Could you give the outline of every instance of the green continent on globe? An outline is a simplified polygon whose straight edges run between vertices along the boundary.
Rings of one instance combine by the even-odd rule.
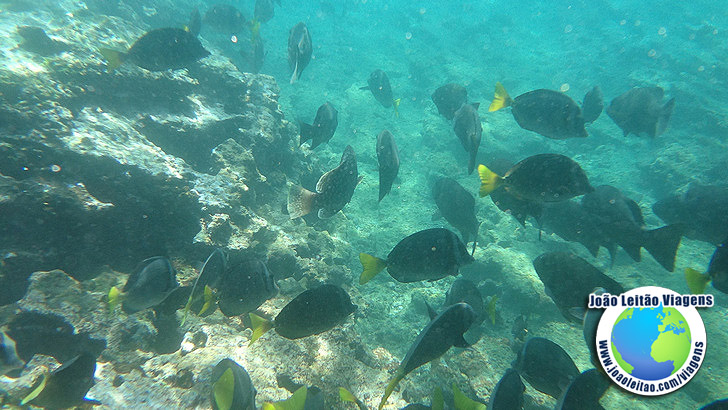
[[[691,332],[686,320],[680,312],[674,308],[665,308],[664,311],[666,315],[658,329],[660,334],[655,342],[652,346],[652,357],[658,362],[672,360],[674,363],[674,369],[671,374],[673,374],[682,367],[690,354],[691,348]]]

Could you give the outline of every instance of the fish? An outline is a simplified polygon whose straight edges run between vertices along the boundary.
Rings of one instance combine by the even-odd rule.
[[[312,54],[312,40],[308,29],[304,22],[299,22],[289,30],[288,45],[288,61],[290,69],[292,73],[290,80],[291,85],[299,79],[302,72],[310,62]]]
[[[116,287],[112,287],[108,295],[108,301],[111,312],[120,301],[122,310],[128,314],[132,314],[159,305],[175,290],[179,287],[176,277],[176,271],[167,258],[159,256],[146,259],[137,265],[134,272],[130,275],[121,292]]]
[[[587,175],[578,163],[567,157],[559,154],[539,154],[527,158],[517,163],[502,177],[493,172],[484,165],[479,165],[478,170],[481,182],[480,191],[480,197],[484,197],[500,187],[504,187],[509,193],[522,200],[534,202],[555,202],[562,201],[591,192],[595,189],[589,183]]]
[[[462,302],[466,303],[472,308],[476,315],[474,324],[480,324],[485,318],[486,312],[486,307],[481,294],[476,285],[472,281],[462,278],[457,278],[452,284],[447,292],[443,307],[447,307]]]
[[[477,219],[475,207],[475,198],[454,179],[447,177],[443,177],[436,180],[432,187],[432,194],[439,211],[443,218],[461,233],[464,243],[476,240],[480,223]]]
[[[300,136],[299,147],[305,142],[311,139],[311,149],[315,148],[323,143],[327,143],[333,136],[338,125],[338,112],[330,102],[327,102],[318,108],[313,124],[300,123]]]
[[[508,368],[491,393],[488,405],[487,410],[515,410],[523,408],[525,386],[518,372],[512,368]]]
[[[217,4],[210,7],[206,12],[203,18],[203,23],[214,30],[225,34],[234,35],[238,34],[244,29],[248,27],[248,23],[243,13],[234,6],[227,4]]]
[[[302,410],[324,410],[326,409],[324,396],[321,390],[315,386],[306,387],[307,392],[304,400],[302,404]],[[278,386],[284,388],[295,395],[299,390],[306,386],[295,383],[289,376],[276,374],[276,379]],[[293,396],[288,400],[296,401]],[[287,406],[286,410],[288,410]]]
[[[440,115],[449,120],[453,120],[456,112],[460,109],[462,105],[467,103],[467,90],[461,85],[453,83],[449,83],[436,89],[431,96],[433,102],[436,106]]]
[[[725,410],[728,406],[728,398],[723,398],[725,399],[716,400],[700,408],[700,410]]]
[[[602,185],[584,196],[581,201],[582,206],[592,217],[596,225],[607,237],[620,246],[636,261],[641,261],[641,248],[645,248],[662,267],[669,271],[674,271],[676,254],[684,231],[682,224],[674,224],[650,230],[644,228],[644,221],[640,207],[635,201],[623,195],[619,189],[608,185]]]
[[[190,15],[190,19],[188,23],[184,28],[186,31],[190,32],[193,36],[198,36],[201,30],[202,21],[201,20],[201,15],[198,8],[194,8]]]
[[[96,367],[96,359],[94,355],[87,353],[82,353],[66,362],[49,374],[45,374],[35,383],[30,392],[21,402],[21,406],[28,404],[38,407],[58,409],[80,406],[84,404],[99,405],[98,401],[85,398],[86,394],[95,383],[94,378]]]
[[[293,340],[325,332],[344,322],[358,307],[352,303],[347,292],[339,286],[326,284],[316,288],[307,290],[297,296],[286,305],[282,309],[272,322],[250,312],[250,316],[253,323],[253,335],[251,339],[251,344],[273,327],[281,337]]]
[[[23,41],[19,44],[19,48],[43,56],[51,56],[66,51],[70,49],[69,45],[61,41],[51,39],[42,28],[30,26],[19,26],[17,29],[17,33],[22,37]]]
[[[516,341],[524,342],[528,335],[528,331],[527,318],[524,314],[519,314],[514,320],[511,329],[511,333]]]
[[[287,205],[287,210],[291,219],[293,219],[307,215],[312,212],[316,212],[319,218],[330,218],[343,209],[345,205],[349,203],[360,179],[358,175],[356,155],[352,147],[347,145],[342,155],[339,165],[321,176],[316,185],[316,193],[299,186],[293,185],[289,190]]]
[[[470,344],[464,339],[463,335],[475,321],[475,312],[467,303],[458,303],[447,308],[441,313],[433,318],[419,334],[411,346],[396,371],[394,376],[386,387],[385,392],[377,408],[381,410],[394,389],[405,376],[417,368],[443,355],[452,347],[468,348]]]
[[[379,170],[379,201],[381,201],[390,191],[395,178],[397,176],[400,164],[399,153],[394,137],[387,129],[381,131],[377,138],[376,148]]]
[[[604,312],[604,309],[594,308],[586,309],[584,315],[582,323],[583,325],[583,336],[587,347],[590,353],[590,359],[593,365],[597,367],[601,366],[598,355],[596,337],[598,325]],[[597,295],[601,295],[607,292],[604,288],[599,287],[594,289],[591,293]]]
[[[582,207],[581,202],[570,200],[560,202],[545,204],[542,208],[542,214],[540,220],[540,228],[545,231],[554,233],[566,241],[577,242],[581,244],[596,258],[601,247],[607,248],[614,262],[616,251],[616,245],[601,229],[597,224],[594,217]]]
[[[713,287],[723,293],[728,294],[728,237],[722,243],[718,245],[711,258],[707,272],[702,273],[692,268],[685,269],[685,278],[691,293],[698,294],[703,294],[708,283],[712,282]]]
[[[474,262],[474,258],[467,251],[465,247],[456,234],[444,228],[432,228],[416,232],[401,240],[388,255],[386,260],[381,259],[365,253],[360,253],[359,257],[363,268],[359,283],[365,284],[386,268],[391,277],[400,282],[407,283],[425,280],[434,281],[450,275],[457,276],[460,267]]]
[[[212,387],[210,396],[210,400],[213,410],[226,410],[230,409],[249,410],[256,410],[255,399],[257,392],[245,368],[229,358],[224,358],[213,367],[211,377]]]
[[[475,168],[478,149],[481,142],[482,132],[482,127],[479,116],[477,111],[479,106],[478,102],[471,104],[463,104],[455,113],[453,119],[453,128],[454,132],[458,137],[464,148],[469,153],[468,174],[472,174]]]
[[[496,207],[503,212],[507,213],[514,217],[521,225],[525,227],[525,223],[528,218],[533,217],[539,224],[541,217],[543,204],[539,202],[529,201],[520,199],[504,189],[492,191],[489,196]],[[498,159],[488,163],[487,168],[500,175],[504,174],[513,166],[512,162],[502,159]]]
[[[453,397],[453,402],[455,410],[486,410],[486,405],[476,400],[470,398],[465,395],[459,388],[456,383],[452,383]]]
[[[534,388],[557,399],[563,395],[569,385],[580,373],[570,356],[563,348],[554,342],[545,338],[533,337],[528,340],[519,353],[513,368]]]
[[[15,341],[15,348],[19,358],[25,362],[29,362],[36,353],[54,357],[60,363],[64,363],[83,353],[88,353],[98,357],[106,347],[106,340],[93,338],[86,332],[76,333],[75,328],[59,315],[42,313],[33,311],[22,311],[14,316],[4,330],[5,334]]]
[[[262,261],[255,259],[248,259],[231,264],[221,277],[216,297],[218,306],[223,314],[228,317],[240,315],[254,311],[260,307],[265,301],[277,295],[279,290],[273,276]]]
[[[0,329],[0,377],[19,369],[23,369],[25,367],[25,363],[18,355],[15,342],[5,331]]]
[[[604,107],[602,91],[599,86],[594,86],[585,96],[582,105],[582,113],[585,123],[592,123],[598,119],[602,112]]]
[[[368,85],[360,88],[360,90],[370,90],[372,94],[379,103],[386,108],[393,107],[396,115],[398,115],[398,109],[401,99],[394,99],[393,94],[388,76],[384,71],[377,69],[371,73],[367,81]]]
[[[347,403],[353,403],[361,410],[368,410],[368,407],[352,393],[344,387],[339,387],[339,397],[341,402]]]
[[[490,112],[496,111],[509,106],[516,121],[521,128],[537,133],[548,138],[555,139],[580,138],[588,136],[582,111],[578,104],[565,94],[561,92],[547,89],[539,89],[522,94],[513,99],[509,95],[502,84],[498,82],[495,88],[495,96],[489,107]]]
[[[273,0],[256,0],[254,8],[254,17],[257,22],[264,23],[270,21],[274,17],[275,11],[275,6]]]
[[[149,31],[137,40],[126,53],[106,48],[98,49],[107,62],[107,69],[111,72],[126,62],[153,72],[159,71],[174,70],[185,68],[211,54],[205,49],[197,37],[189,31],[181,28],[160,28]]]
[[[227,270],[228,258],[227,254],[221,249],[217,248],[210,254],[201,268],[193,286],[184,309],[183,317],[180,326],[184,326],[190,310],[197,312],[198,315],[202,315],[206,312],[212,313],[215,309],[210,309],[214,301],[212,289],[216,289],[221,279]]]
[[[585,312],[589,295],[595,288],[603,288],[611,294],[618,295],[624,292],[622,285],[605,274],[585,260],[570,252],[546,252],[534,259],[533,264],[537,274],[544,285],[547,294],[555,303],[565,318],[575,321],[581,322]]]
[[[660,219],[669,224],[682,223],[685,228],[685,236],[689,238],[710,243],[714,245],[720,244],[725,238],[728,231],[728,185],[702,185],[693,183],[688,186],[687,191],[680,195],[673,195],[660,199],[653,205],[652,210]]]
[[[606,110],[607,114],[622,130],[625,137],[631,133],[637,135],[644,133],[653,138],[662,134],[667,128],[675,103],[674,97],[663,105],[664,90],[659,87],[636,87],[613,99]]]
[[[599,410],[604,408],[599,401],[611,384],[610,380],[601,372],[594,367],[580,374],[569,384],[564,393],[558,400],[555,410],[573,410],[590,409]]]
[[[310,389],[304,386],[302,386],[291,395],[288,399],[273,403],[269,402],[265,402],[260,410],[316,410],[323,409],[323,396],[319,388],[313,387]],[[314,399],[310,401],[310,397],[314,397]],[[312,393],[311,389],[315,389]],[[320,403],[321,407],[317,407]]]

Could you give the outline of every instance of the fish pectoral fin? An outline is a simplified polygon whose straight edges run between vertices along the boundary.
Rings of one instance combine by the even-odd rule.
[[[711,280],[710,275],[706,273],[702,273],[696,270],[688,267],[685,271],[685,276],[686,282],[691,293],[696,294],[700,294],[704,293],[707,285]]]
[[[359,283],[362,285],[366,283],[372,279],[386,267],[386,261],[371,255],[364,253],[360,253],[359,258],[363,268],[363,270],[361,274]]]

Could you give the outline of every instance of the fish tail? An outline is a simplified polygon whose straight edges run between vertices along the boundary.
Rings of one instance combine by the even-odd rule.
[[[496,304],[498,299],[498,295],[493,295],[485,309],[490,319],[492,324],[495,324],[496,320]]]
[[[181,328],[186,322],[189,312],[191,308],[193,298],[191,294],[184,308],[183,317],[180,325]]]
[[[295,391],[292,396],[285,400],[273,403],[267,402],[263,404],[262,410],[302,410],[305,408],[305,404],[307,395],[307,386],[302,386]]]
[[[399,118],[399,113],[398,108],[400,104],[401,100],[401,98],[397,98],[399,99],[394,99],[393,102],[394,112],[396,117]]]
[[[355,395],[343,387],[339,387],[339,397],[342,402],[351,402],[355,403],[359,400],[354,396]]]
[[[478,173],[481,181],[481,185],[479,191],[480,197],[484,197],[488,195],[496,189],[503,183],[504,179],[489,169],[484,165],[478,165]]]
[[[494,98],[489,107],[489,112],[496,111],[506,107],[511,106],[513,101],[501,83],[497,81],[495,88]]]
[[[289,190],[287,205],[287,208],[290,218],[293,219],[304,216],[312,212],[313,208],[313,202],[316,195],[315,193],[301,187],[293,185]]]
[[[655,136],[662,134],[667,128],[674,106],[675,102],[675,98],[671,98],[662,108],[660,114],[656,123]]]
[[[48,380],[50,376],[48,372],[44,372],[38,384],[34,386],[30,393],[25,397],[24,397],[20,403],[21,406],[24,406],[39,396],[45,388]]]
[[[700,294],[704,293],[707,285],[711,280],[710,274],[705,274],[691,268],[685,268],[685,276],[686,282],[692,294]]]
[[[250,343],[251,344],[253,343],[262,336],[269,330],[273,327],[273,322],[257,315],[253,313],[249,314],[252,324],[253,332]]]
[[[385,392],[378,406],[378,410],[382,410],[386,402],[398,384],[404,377],[405,375],[398,370],[393,379],[390,381],[385,390]]]
[[[117,68],[124,62],[126,55],[125,53],[119,51],[106,48],[102,48],[98,50],[107,62],[107,68],[109,72],[113,71]]]
[[[205,285],[204,291],[203,296],[204,294],[204,303],[199,313],[197,314],[200,316],[204,314],[215,302],[215,296],[211,288],[207,285]]]
[[[299,125],[300,125],[300,132],[299,147],[305,142],[313,139],[313,134],[314,128],[312,125],[301,122]]]
[[[363,270],[360,276],[360,286],[366,283],[372,279],[386,267],[386,261],[371,255],[364,253],[360,253],[359,258],[363,268]]]
[[[433,391],[431,402],[431,410],[444,410],[444,398],[442,390],[442,388],[438,386]]]
[[[684,229],[681,224],[674,224],[660,228],[643,232],[644,239],[643,246],[653,257],[661,265],[670,272],[674,270],[676,254],[679,246]]]
[[[108,292],[108,306],[110,312],[114,312],[115,308],[118,306],[122,299],[122,294],[120,290],[114,285]]]

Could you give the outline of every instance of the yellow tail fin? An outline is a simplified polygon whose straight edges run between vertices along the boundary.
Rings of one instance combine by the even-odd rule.
[[[204,314],[212,305],[215,301],[215,296],[212,289],[207,285],[205,285],[204,292],[204,303],[199,313],[197,314],[200,316]]]
[[[119,67],[124,61],[125,53],[110,49],[102,48],[98,50],[107,62],[107,67],[108,71],[112,71]]]
[[[366,283],[372,279],[386,267],[386,261],[368,254],[364,253],[360,253],[359,257],[363,268],[363,271],[360,276],[360,286]]]
[[[303,386],[294,392],[292,396],[287,399],[286,400],[274,403],[267,402],[263,404],[262,410],[304,410],[307,394],[307,387]]]
[[[710,276],[708,274],[704,274],[696,270],[688,267],[685,271],[685,277],[688,287],[693,294],[700,294],[704,293],[707,285],[711,280]]]
[[[269,330],[273,327],[273,322],[252,313],[249,314],[252,324],[253,332],[250,343],[251,344],[257,340]]]
[[[339,391],[339,396],[341,401],[344,402],[351,402],[355,403],[358,401],[354,394],[350,392],[346,389],[340,386]]]
[[[431,403],[431,410],[444,410],[444,399],[442,390],[440,387],[436,387],[433,391],[433,393]]]
[[[231,409],[234,397],[234,390],[235,384],[234,375],[232,369],[228,368],[213,385],[213,395],[218,409],[223,410],[229,410]]]
[[[491,320],[491,324],[495,324],[496,320],[496,304],[498,299],[498,295],[493,295],[490,300],[490,301],[486,307],[486,312]]]
[[[497,111],[512,104],[512,100],[502,84],[499,82],[497,82],[495,88],[494,98],[489,107],[489,112]]]
[[[484,165],[478,165],[478,173],[481,181],[481,185],[479,191],[480,197],[484,197],[488,195],[496,189],[503,183],[504,179],[489,169]]]
[[[384,395],[381,400],[378,406],[378,410],[382,410],[388,399],[400,381],[404,378],[404,374],[403,374],[398,370],[394,377],[390,382],[386,388]]]
[[[115,308],[118,306],[122,299],[122,294],[120,290],[115,286],[114,286],[109,290],[108,295],[108,305],[110,312],[114,312]]]
[[[486,410],[486,405],[482,403],[476,401],[469,398],[463,394],[455,383],[452,384],[453,390],[454,406],[456,410]]]
[[[399,116],[399,113],[398,108],[400,104],[401,100],[401,98],[399,98],[393,100],[393,104],[395,115],[398,119]]]

